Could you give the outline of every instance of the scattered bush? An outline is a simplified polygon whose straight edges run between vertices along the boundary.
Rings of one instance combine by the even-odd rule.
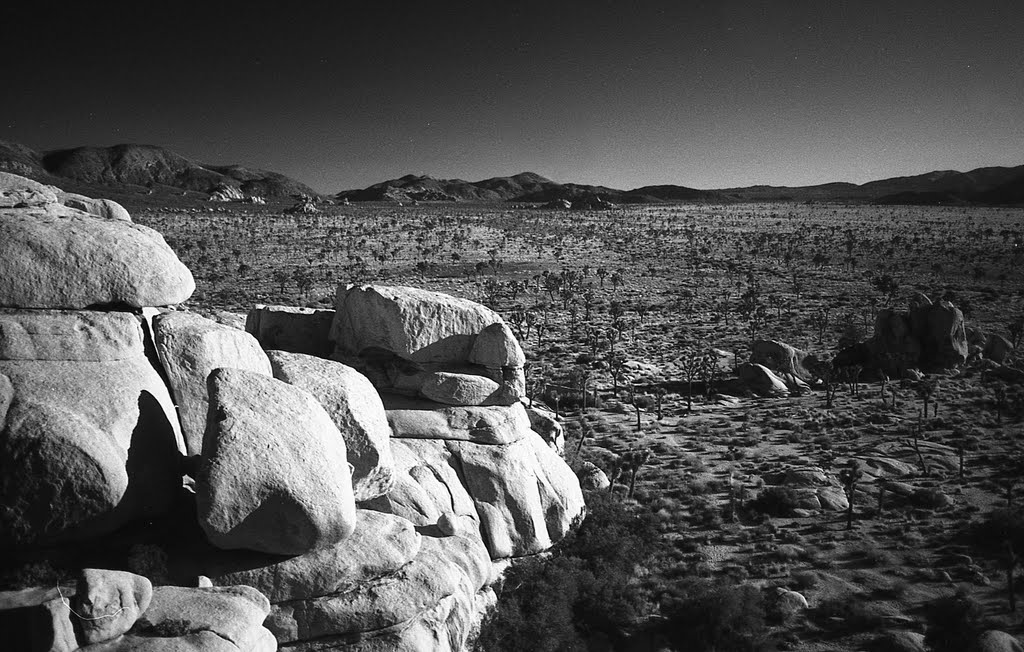
[[[762,514],[779,517],[789,515],[799,504],[798,494],[794,489],[783,486],[772,486],[767,488],[754,500],[749,503],[751,509]]]
[[[968,649],[985,628],[983,621],[984,609],[981,604],[964,593],[959,592],[952,595],[939,598],[929,603],[925,610],[927,627],[925,641],[929,648],[935,652],[961,652]]]

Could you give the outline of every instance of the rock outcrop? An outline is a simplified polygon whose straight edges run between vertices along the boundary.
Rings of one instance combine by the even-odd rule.
[[[260,306],[250,314],[245,332],[172,306],[192,293],[192,276],[156,233],[134,224],[119,205],[65,193],[8,174],[0,177],[0,424],[0,548],[21,554],[44,545],[73,559],[122,560],[122,567],[86,566],[78,583],[0,594],[0,639],[28,649],[109,651],[132,650],[380,650],[463,650],[474,625],[495,599],[496,561],[544,552],[567,534],[586,512],[579,480],[559,455],[565,440],[556,416],[523,406],[525,356],[499,315],[473,302],[411,288],[341,287],[333,312]],[[151,579],[122,570],[152,569]]]
[[[954,368],[965,363],[969,355],[968,339],[962,312],[947,300],[941,300],[933,303],[922,295],[914,300],[906,313],[884,308],[876,317],[873,336],[866,341],[843,350],[836,357],[835,363],[840,366],[861,366],[868,376],[880,371],[890,376],[904,377],[911,368],[931,371]]]
[[[815,383],[818,379],[818,370],[819,362],[816,357],[783,342],[772,340],[757,340],[752,345],[750,363],[759,364],[780,375],[791,374],[804,383]]]

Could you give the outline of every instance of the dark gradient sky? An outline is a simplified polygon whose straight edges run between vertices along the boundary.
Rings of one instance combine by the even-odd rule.
[[[134,142],[160,145],[209,164],[237,163],[283,172],[326,192],[361,186],[411,172],[473,180],[531,170],[557,180],[625,187],[665,183],[705,188],[759,184],[798,185],[840,180],[856,182],[933,170],[1024,164],[1024,4],[1021,0],[848,2],[834,0],[674,2],[278,3],[271,11],[255,3],[141,3],[22,3],[30,7],[0,9],[4,48],[0,137],[39,149]]]

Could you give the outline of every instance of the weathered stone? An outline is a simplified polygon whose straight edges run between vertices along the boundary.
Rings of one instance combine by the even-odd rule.
[[[131,217],[127,210],[120,204],[112,200],[101,198],[96,199],[73,193],[62,193],[57,197],[63,205],[79,210],[99,218],[132,222]]]
[[[756,394],[768,397],[779,397],[788,396],[790,392],[782,380],[763,365],[757,364],[745,363],[738,368],[739,379]]]
[[[606,489],[610,488],[610,481],[604,471],[592,463],[584,461],[577,473],[582,488],[594,491]]]
[[[0,495],[5,496],[0,511],[0,544],[19,545],[88,538],[112,530],[135,518],[156,516],[166,510],[182,480],[178,464],[184,449],[178,430],[173,406],[162,379],[143,356],[107,362],[12,360],[0,361]]]
[[[843,489],[835,487],[820,487],[816,492],[820,503],[823,509],[840,512],[846,511],[849,506],[849,501]]]
[[[190,297],[195,288],[194,278],[158,233],[146,227],[128,222],[98,218],[58,204],[49,204],[41,207],[0,210],[0,306],[24,308],[55,308],[80,309],[98,305],[159,306],[181,303]]]
[[[0,172],[0,208],[11,208],[41,206],[57,203],[58,198],[55,192],[48,186],[30,179],[7,172]]]
[[[174,586],[161,586],[153,588],[153,597],[148,609],[142,614],[132,632],[140,637],[157,636],[162,632],[170,631],[179,636],[207,631],[215,634],[242,651],[267,650],[268,641],[262,626],[263,621],[270,612],[270,602],[256,589],[246,586],[206,588],[190,588]]]
[[[381,500],[381,506],[386,510],[407,519],[418,526],[428,526],[438,523],[441,518],[447,516],[452,523],[459,523],[470,519],[474,524],[473,529],[477,529],[476,523],[478,519],[474,502],[460,479],[459,463],[442,440],[430,440],[396,439],[392,443],[396,466],[395,484],[391,492]]]
[[[453,595],[464,601],[470,601],[491,578],[490,558],[478,539],[456,536],[440,538],[424,536],[418,555],[408,564],[390,575],[343,592],[309,600],[282,602],[273,605],[267,626],[282,643],[379,630],[412,621]]]
[[[100,361],[105,362],[144,357],[143,331],[139,317],[127,312],[72,311],[52,310],[22,310],[0,309],[0,360]]]
[[[393,461],[390,442],[391,428],[380,396],[367,378],[355,370],[338,362],[296,353],[269,350],[268,355],[272,366],[274,377],[307,391],[315,397],[325,409],[344,439],[348,460],[352,467],[352,481],[355,500],[362,501],[386,494],[393,485]]]
[[[412,560],[419,550],[421,538],[410,521],[395,515],[366,510],[357,510],[356,526],[352,535],[339,544],[287,559],[235,552],[207,562],[210,579],[217,586],[244,585],[256,588],[272,602],[312,598],[347,591],[395,572]]]
[[[419,391],[422,396],[438,403],[455,406],[476,406],[491,405],[493,400],[497,400],[497,395],[501,389],[499,384],[488,378],[478,375],[444,372],[433,372],[425,375],[424,382],[419,386]]]
[[[480,520],[481,534],[493,558],[500,558],[533,554],[546,549],[564,537],[575,522],[583,516],[585,507],[579,481],[565,462],[538,438],[530,436],[508,445],[490,446],[460,441],[450,441],[446,444],[461,462],[462,474],[467,490],[474,500]]]
[[[448,406],[430,401],[384,393],[383,398],[393,436],[397,438],[422,438],[472,441],[487,444],[502,444],[514,442],[530,434],[530,420],[521,402],[510,406]]]
[[[368,349],[381,349],[415,362],[463,364],[470,356],[477,334],[490,325],[504,321],[497,313],[477,303],[443,294],[414,288],[364,285],[360,286],[338,286],[336,312],[331,334],[340,354],[357,355]]]
[[[992,360],[998,363],[1002,364],[1013,350],[1014,348],[1011,342],[1004,337],[998,334],[992,333],[986,339],[982,355],[987,359]]]
[[[182,430],[189,456],[201,453],[209,408],[207,381],[209,375],[215,368],[238,368],[270,377],[272,373],[270,362],[257,341],[249,334],[220,324],[191,313],[172,312],[159,315],[154,320],[154,333],[157,353],[164,369],[178,407]]]
[[[522,367],[525,363],[526,359],[521,347],[511,330],[504,322],[498,322],[490,325],[480,331],[475,340],[468,358],[469,362],[487,367]]]
[[[6,649],[36,652],[72,652],[79,649],[67,600],[55,586],[0,592],[0,638]]]
[[[972,647],[970,652],[1024,652],[1024,647],[1019,640],[1008,633],[996,630],[989,630],[982,633]]]
[[[128,631],[148,608],[152,598],[153,588],[149,579],[129,572],[103,569],[83,569],[79,578],[74,601],[74,612],[78,616],[82,641],[87,644],[98,643],[113,639]]]
[[[921,344],[921,363],[923,368],[949,368],[963,364],[967,358],[967,346],[963,315],[960,310],[947,301],[941,301],[935,304],[923,307],[911,313],[911,322]]]
[[[334,343],[329,339],[331,326],[335,314],[334,310],[268,305],[259,304],[249,311],[245,324],[245,330],[253,335],[265,349],[301,353],[326,358],[330,356],[334,348]]]
[[[541,437],[544,442],[558,454],[563,454],[565,442],[564,430],[555,413],[543,408],[538,405],[526,408],[532,430]]]
[[[236,369],[216,369],[210,376],[210,420],[202,451],[202,459],[196,483],[199,522],[213,545],[228,549],[241,548],[277,554],[295,555],[334,545],[348,537],[355,527],[355,509],[344,439],[318,401],[307,391],[257,373]]]
[[[783,342],[772,340],[757,340],[752,345],[752,350],[750,362],[763,365],[779,375],[791,374],[805,382],[816,382],[816,373],[807,366],[813,367],[818,361],[803,351]]]

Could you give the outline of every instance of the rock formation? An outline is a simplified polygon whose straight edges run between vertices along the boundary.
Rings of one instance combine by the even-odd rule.
[[[525,356],[500,315],[472,302],[412,288],[372,286],[340,287],[334,311],[257,306],[242,331],[176,307],[195,289],[191,275],[157,233],[133,224],[123,207],[67,193],[9,174],[0,174],[0,487],[5,498],[0,514],[0,546],[8,568],[51,556],[80,571],[78,581],[0,593],[0,639],[21,649],[76,650],[462,650],[483,612],[494,603],[498,561],[543,551],[565,536],[586,512],[578,479],[559,456],[565,441],[556,418],[523,405]]]

